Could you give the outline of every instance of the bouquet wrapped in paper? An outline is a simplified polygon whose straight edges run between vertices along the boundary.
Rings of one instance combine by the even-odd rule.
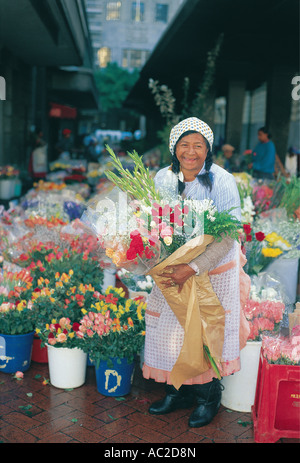
[[[122,164],[109,147],[107,148],[112,158],[113,166],[117,172],[106,172],[107,177],[116,185],[114,201],[110,198],[95,198],[94,202],[89,204],[81,220],[95,233],[99,241],[99,245],[105,248],[107,257],[120,269],[125,269],[137,275],[150,275],[162,292],[185,332],[183,348],[171,374],[173,384],[178,387],[187,379],[208,370],[212,366],[218,372],[214,359],[218,362],[222,356],[225,320],[224,310],[212,288],[207,272],[197,277],[192,277],[184,284],[180,293],[176,287],[165,288],[163,282],[165,278],[161,276],[166,267],[189,262],[201,254],[214,239],[221,240],[224,235],[229,235],[238,240],[239,221],[228,211],[219,213],[211,200],[200,201],[177,198],[165,198],[156,190],[154,182],[137,153],[129,153],[135,164],[133,172],[123,168]]]

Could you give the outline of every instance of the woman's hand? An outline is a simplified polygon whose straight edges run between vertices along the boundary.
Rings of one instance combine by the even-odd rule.
[[[178,293],[180,293],[182,289],[183,285],[190,277],[196,273],[188,264],[180,264],[168,266],[164,269],[164,273],[160,275],[168,279],[162,282],[166,288],[174,286],[178,286]]]

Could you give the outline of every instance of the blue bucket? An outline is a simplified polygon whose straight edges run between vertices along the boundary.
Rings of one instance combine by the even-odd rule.
[[[132,379],[133,374],[134,370],[135,362],[128,364],[127,358],[119,359],[120,364],[116,358],[111,359],[113,366],[108,366],[107,361],[101,361],[98,368],[95,366],[97,388],[98,392],[106,396],[123,396],[129,394],[131,389]]]
[[[0,334],[0,372],[9,373],[14,373],[17,371],[23,372],[29,369],[31,361],[32,346],[33,346],[34,331],[26,334],[12,335]]]

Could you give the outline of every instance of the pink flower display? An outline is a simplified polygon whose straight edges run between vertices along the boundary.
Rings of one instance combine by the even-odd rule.
[[[300,365],[300,336],[293,335],[293,331],[289,337],[279,336],[278,337],[264,336],[262,340],[262,351],[263,355],[269,363],[283,364],[287,364]]]
[[[248,340],[256,341],[261,339],[262,334],[266,332],[277,332],[279,328],[279,324],[283,317],[285,306],[282,302],[276,301],[265,300],[259,301],[248,299],[245,305],[243,310],[250,327],[250,332]]]

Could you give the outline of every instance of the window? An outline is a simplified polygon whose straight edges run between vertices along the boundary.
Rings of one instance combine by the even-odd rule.
[[[107,66],[111,59],[111,50],[107,47],[103,47],[99,49],[97,53],[99,66],[103,68]]]
[[[156,4],[156,8],[155,21],[158,22],[162,22],[167,23],[168,19],[168,5],[166,4]]]
[[[107,2],[106,9],[106,20],[120,20],[121,4],[120,0],[116,2]]]
[[[139,1],[135,1],[137,2],[132,2],[131,17],[133,21],[138,22],[144,21],[144,3]]]
[[[149,56],[149,51],[145,50],[124,49],[123,52],[122,67],[130,69],[140,69],[145,63]]]

